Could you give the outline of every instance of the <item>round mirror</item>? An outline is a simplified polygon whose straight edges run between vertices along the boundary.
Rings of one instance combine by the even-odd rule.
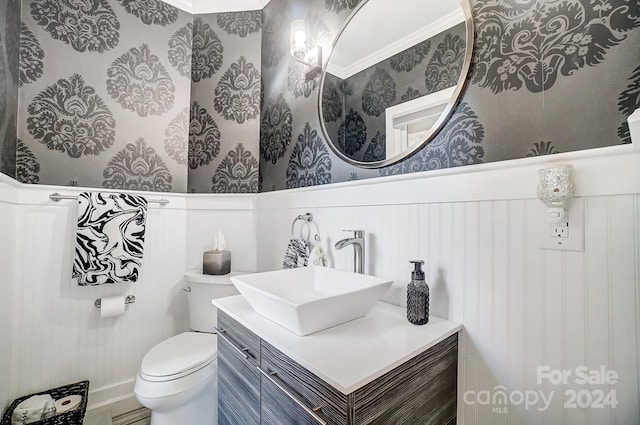
[[[365,168],[377,168],[395,163],[417,151],[430,141],[448,120],[463,90],[471,61],[474,35],[469,0],[394,0],[364,0],[349,17],[335,42],[323,72],[320,89],[319,110],[322,129],[333,151],[346,162]]]

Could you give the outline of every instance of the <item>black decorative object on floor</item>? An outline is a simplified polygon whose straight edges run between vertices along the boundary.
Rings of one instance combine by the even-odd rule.
[[[79,406],[73,410],[33,423],[33,425],[83,425],[83,421],[86,411],[90,382],[88,380],[52,389],[29,395],[16,399],[6,411],[0,425],[11,425],[11,419],[14,409],[22,402],[35,395],[49,394],[54,400],[59,400],[65,397],[73,395],[80,395],[82,400]]]
[[[429,319],[429,288],[425,281],[425,276],[422,267],[425,261],[419,260],[415,260],[409,262],[415,265],[415,267],[412,273],[412,278],[407,288],[407,318],[412,324],[421,325],[428,323]]]

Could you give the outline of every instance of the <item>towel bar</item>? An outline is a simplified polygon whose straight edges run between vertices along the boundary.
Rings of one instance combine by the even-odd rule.
[[[58,193],[53,193],[49,195],[49,199],[55,202],[59,202],[61,200],[73,200],[77,199],[77,196],[69,195],[62,195]],[[161,206],[165,206],[171,202],[167,199],[164,198],[156,200],[150,199],[146,202],[151,203],[157,203],[161,205]]]
[[[132,304],[136,302],[136,297],[133,295],[130,295],[126,296],[124,303],[127,304]],[[101,299],[96,299],[94,303],[94,306],[97,308],[101,308]]]
[[[294,219],[291,225],[291,233],[290,237],[293,238],[295,237],[294,233],[295,229],[295,226],[298,221],[304,222],[300,228],[300,238],[308,242],[311,235],[311,230],[310,225],[313,224],[316,229],[316,233],[314,237],[316,242],[320,242],[320,232],[318,224],[313,220],[313,215],[307,212],[307,213],[299,215]],[[307,229],[308,233],[306,237],[303,234],[303,229]]]

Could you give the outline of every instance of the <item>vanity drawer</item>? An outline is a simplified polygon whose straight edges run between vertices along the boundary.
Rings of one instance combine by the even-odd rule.
[[[245,327],[240,324],[223,312],[218,311],[218,330],[220,334],[218,339],[219,343],[226,340],[233,349],[231,354],[243,358],[251,365],[256,366],[260,365],[260,338]],[[244,352],[246,356],[242,354]]]
[[[258,425],[260,421],[260,378],[258,369],[236,353],[234,347],[221,339],[218,343],[218,424],[223,425]]]
[[[343,394],[295,362],[278,350],[263,340],[261,354],[261,369],[263,374],[261,387],[263,392],[262,409],[262,424],[320,424],[294,400],[298,401],[308,409],[321,408],[315,413],[328,424],[347,424],[347,396]],[[269,375],[270,379],[265,375]]]

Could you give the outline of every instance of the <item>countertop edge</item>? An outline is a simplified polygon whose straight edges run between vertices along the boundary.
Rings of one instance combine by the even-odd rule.
[[[359,389],[421,353],[431,348],[456,333],[462,331],[462,325],[458,323],[444,319],[451,327],[426,343],[400,357],[383,367],[369,374],[364,378],[359,380],[351,385],[346,386],[338,382],[333,378],[318,368],[295,351],[284,345],[277,339],[260,329],[257,329],[240,314],[227,307],[224,303],[220,303],[217,298],[213,300],[215,306],[262,339],[283,353],[318,377],[326,382],[342,393],[348,395]],[[276,326],[280,331],[289,333],[288,337],[307,338],[310,336],[300,337],[272,322],[268,319],[260,316],[260,319],[265,321],[270,327]],[[225,298],[228,300],[232,298],[237,299],[243,297],[239,295]],[[401,308],[387,303],[379,302],[385,305]],[[253,310],[253,314],[259,315]],[[225,300],[224,297],[219,300]]]

